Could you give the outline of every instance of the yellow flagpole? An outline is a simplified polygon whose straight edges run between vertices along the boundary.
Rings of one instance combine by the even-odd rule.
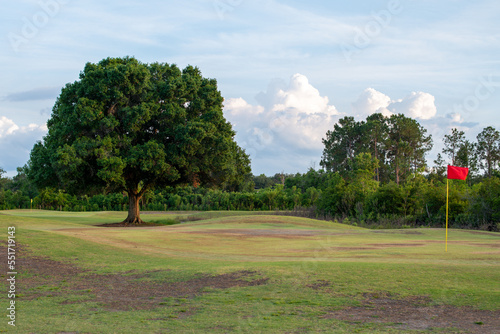
[[[447,249],[448,231],[448,207],[449,189],[449,179],[447,179],[447,191],[446,208],[446,237],[445,250],[447,253]]]

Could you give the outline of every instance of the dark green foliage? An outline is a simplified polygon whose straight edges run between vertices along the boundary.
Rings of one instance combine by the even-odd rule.
[[[362,143],[361,140],[361,129],[364,123],[356,122],[353,117],[344,117],[338,121],[338,124],[335,124],[333,131],[328,131],[325,138],[322,140],[325,147],[320,165],[328,171],[341,173],[343,175],[350,171],[350,161],[354,158],[356,154],[360,152]]]
[[[276,185],[277,184],[283,184],[283,183],[290,175],[285,174],[281,173],[277,173],[273,176],[269,177],[263,174],[256,176],[253,177],[253,181],[255,186],[255,189],[262,189],[272,187]]]
[[[409,178],[412,174],[421,173],[426,166],[425,157],[426,153],[432,149],[432,141],[431,136],[426,136],[427,130],[422,127],[416,120],[406,117],[401,114],[391,116],[388,120],[389,128],[388,139],[386,145],[389,169],[393,172],[393,179],[398,184]]]
[[[451,135],[445,135],[443,142],[445,146],[443,149],[443,153],[447,154],[451,161],[451,165],[457,165],[457,159],[458,152],[463,145],[465,141],[465,133],[462,131],[458,131],[455,127],[452,131]]]
[[[327,183],[330,173],[327,173],[323,170],[316,171],[312,168],[308,168],[310,169],[304,174],[298,173],[294,175],[285,175],[285,183],[284,181],[285,188],[291,188],[295,186],[303,192],[306,192],[309,188],[313,188],[323,190],[327,187]]]
[[[346,184],[345,180],[341,177],[339,173],[332,173],[329,178],[327,182],[327,186],[325,190],[323,190],[322,195],[318,202],[318,209],[329,215],[337,215],[335,214],[348,215],[349,208],[344,206],[344,194],[346,191]]]
[[[338,172],[345,176],[352,172],[352,162],[359,153],[369,153],[380,163],[375,170],[374,179],[382,182],[394,181],[398,184],[414,173],[419,173],[426,167],[425,155],[432,147],[432,141],[431,136],[426,136],[426,130],[416,121],[401,114],[385,117],[380,114],[372,114],[366,121],[356,122],[353,117],[345,117],[335,124],[333,131],[328,131],[323,141],[325,147],[320,165],[330,172]]]
[[[377,216],[384,215],[401,215],[402,207],[401,205],[402,201],[402,196],[400,188],[395,182],[390,182],[386,184],[381,186],[380,186],[377,192],[370,198],[369,203],[367,209]]]
[[[500,158],[500,132],[493,128],[494,127],[489,126],[479,133],[477,137],[478,145],[478,154],[480,161],[480,165],[485,171],[487,176],[491,177],[493,175],[493,171],[497,169],[499,164]]]
[[[57,100],[48,124],[49,132],[42,143],[37,143],[32,151],[29,166],[29,176],[40,189],[49,186],[64,189],[73,194],[93,194],[107,192],[126,191],[130,200],[129,223],[140,223],[138,202],[147,191],[154,188],[176,185],[210,186],[225,185],[228,189],[237,190],[243,182],[249,184],[249,158],[233,140],[234,132],[222,113],[222,99],[215,80],[203,78],[199,70],[190,66],[181,71],[174,65],[156,63],[143,64],[133,58],[107,58],[97,64],[87,63],[79,80],[66,86]]]
[[[2,168],[0,166],[0,189],[3,189],[8,181],[8,179],[3,177],[3,175],[7,172]]]
[[[494,172],[492,178],[485,179],[483,182],[476,187],[477,194],[472,197],[472,214],[477,222],[483,225],[487,225],[490,230],[500,229],[500,172]]]
[[[38,193],[34,185],[30,183],[25,174],[25,168],[18,167],[17,170],[18,174],[12,179],[3,176],[6,172],[0,166],[0,210],[5,209],[28,208],[30,207],[30,198],[34,198]]]
[[[250,165],[250,161],[249,157],[242,148],[241,148],[235,143],[233,143],[233,148],[231,151],[232,156],[230,160],[234,163],[228,165],[228,170],[223,171],[227,174],[221,176],[226,178],[222,186],[224,190],[235,192],[243,192],[252,191],[255,187],[251,170]]]
[[[375,179],[378,181],[388,179],[388,172],[384,165],[380,166],[380,161],[385,162],[386,150],[385,143],[387,142],[389,129],[386,119],[382,114],[376,113],[367,117],[366,121],[361,130],[364,135],[362,137],[362,142],[367,152],[371,153],[372,157],[376,159],[379,163],[375,170]]]

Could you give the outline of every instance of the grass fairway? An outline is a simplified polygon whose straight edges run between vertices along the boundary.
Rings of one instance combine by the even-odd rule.
[[[428,333],[498,333],[500,328],[500,234],[477,231],[450,230],[447,253],[444,244],[445,230],[439,229],[370,230],[328,222],[300,218],[229,212],[192,214],[203,220],[168,226],[138,227],[102,227],[97,225],[122,221],[127,213],[73,213],[20,210],[0,212],[0,223],[4,232],[0,240],[3,251],[2,279],[7,279],[7,253],[8,227],[15,226],[16,254],[16,328],[8,325],[8,284],[2,284],[1,296],[3,313],[0,331],[24,333],[295,333]],[[190,213],[141,215],[147,221],[159,221],[179,215],[183,221]]]

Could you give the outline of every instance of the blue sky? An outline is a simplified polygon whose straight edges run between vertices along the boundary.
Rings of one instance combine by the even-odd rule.
[[[216,78],[225,101],[224,113],[237,132],[236,140],[251,156],[253,173],[270,175],[283,171],[287,173],[305,172],[310,167],[319,168],[323,146],[321,140],[340,117],[353,116],[360,121],[373,112],[403,113],[418,120],[433,136],[435,148],[429,156],[430,163],[441,150],[443,137],[455,127],[464,131],[471,141],[485,127],[490,125],[500,130],[500,2],[491,0],[467,1],[460,0],[318,1],[201,0],[197,1],[134,1],[19,0],[3,3],[0,15],[0,166],[13,176],[17,167],[26,164],[32,145],[46,133],[46,124],[57,96],[64,85],[77,79],[86,62],[96,62],[107,57],[134,56],[143,62],[172,62],[182,68],[189,64],[199,67],[205,77]]]

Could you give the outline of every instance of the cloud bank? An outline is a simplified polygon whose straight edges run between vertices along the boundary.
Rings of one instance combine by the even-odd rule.
[[[237,132],[236,139],[241,146],[249,153],[254,163],[251,165],[266,165],[265,170],[279,172],[283,170],[298,172],[309,168],[312,161],[318,162],[322,151],[322,140],[327,130],[331,128],[338,118],[339,114],[335,106],[330,104],[328,97],[324,96],[310,83],[307,77],[301,74],[294,74],[288,84],[280,80],[273,80],[266,91],[255,96],[260,105],[252,105],[240,97],[226,100],[224,110],[226,118],[231,122]]]
[[[364,118],[374,113],[381,113],[385,116],[390,116],[393,114],[404,114],[409,117],[419,120],[428,120],[436,116],[437,110],[435,103],[435,98],[431,94],[422,92],[413,92],[404,98],[397,100],[393,100],[388,96],[372,88],[367,88],[352,105],[355,114],[360,117]]]
[[[304,172],[310,167],[318,168],[324,146],[322,141],[327,131],[333,129],[334,124],[343,116],[354,116],[359,122],[374,113],[381,113],[387,117],[400,113],[417,120],[436,138],[440,138],[457,122],[463,122],[463,117],[459,114],[448,115],[447,117],[437,116],[437,109],[434,96],[424,92],[412,92],[400,99],[394,99],[373,88],[366,88],[353,103],[351,111],[341,113],[330,101],[328,97],[321,94],[309,81],[307,77],[301,74],[294,74],[287,83],[282,80],[273,80],[265,92],[261,92],[255,98],[258,104],[254,105],[241,98],[231,98],[226,101],[224,109],[225,116],[233,125],[237,132],[236,140],[250,155],[254,174],[264,173],[268,175],[283,171],[289,173]]]

